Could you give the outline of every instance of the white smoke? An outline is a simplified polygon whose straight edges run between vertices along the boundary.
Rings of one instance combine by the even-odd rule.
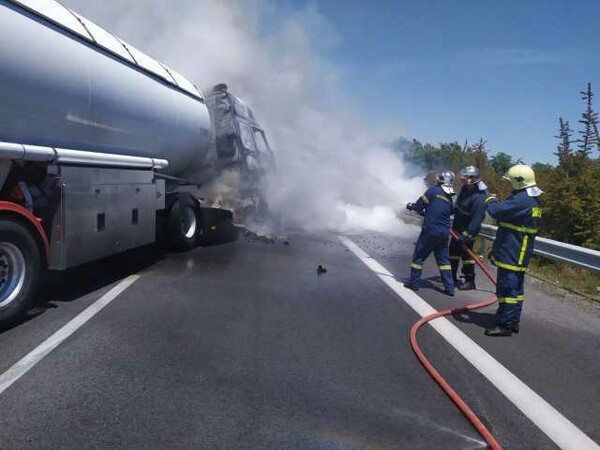
[[[265,128],[276,156],[277,174],[268,182],[267,197],[271,207],[282,215],[286,227],[312,230],[329,229],[344,231],[372,230],[401,235],[407,227],[397,218],[395,212],[405,203],[415,199],[423,188],[421,178],[407,179],[400,159],[376,140],[365,128],[359,105],[341,91],[340,75],[342,71],[320,56],[319,49],[334,44],[340,39],[314,5],[295,11],[288,11],[283,20],[270,3],[257,0],[181,0],[174,2],[159,0],[113,0],[107,3],[88,0],[64,0],[65,4],[150,55],[179,71],[204,89],[220,82],[228,83],[232,92],[249,103]]]

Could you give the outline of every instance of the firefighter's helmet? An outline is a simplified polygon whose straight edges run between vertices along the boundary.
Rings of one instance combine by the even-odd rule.
[[[466,166],[461,170],[460,175],[461,179],[468,185],[473,185],[477,183],[481,180],[480,171],[477,167],[473,166]]]
[[[454,194],[455,174],[451,171],[444,171],[436,174],[436,181],[439,186],[441,186],[444,191],[448,194]]]
[[[526,165],[520,164],[511,167],[503,178],[511,182],[514,190],[520,190],[531,187],[536,186],[535,174],[532,168]]]

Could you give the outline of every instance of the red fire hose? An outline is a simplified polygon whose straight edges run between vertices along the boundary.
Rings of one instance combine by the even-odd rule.
[[[417,340],[417,333],[419,328],[430,321],[437,318],[455,313],[462,313],[482,308],[491,305],[497,301],[496,296],[490,299],[480,303],[468,304],[462,307],[440,311],[422,318],[413,325],[410,331],[410,344],[416,356],[427,371],[461,411],[476,429],[492,450],[501,450],[501,446],[487,428],[477,416],[433,366],[424,355],[419,346]],[[494,284],[496,284],[496,280],[491,272],[470,249],[465,246],[463,248]],[[458,241],[459,237],[454,230],[450,230],[452,238]]]

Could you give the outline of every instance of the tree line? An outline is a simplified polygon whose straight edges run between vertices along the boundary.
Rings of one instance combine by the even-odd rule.
[[[588,83],[586,91],[579,92],[585,108],[578,121],[578,129],[575,135],[568,120],[560,117],[558,121],[557,144],[554,154],[558,161],[556,165],[539,163],[532,164],[539,185],[546,193],[542,196],[543,214],[540,235],[557,240],[600,250],[600,138],[598,113],[594,110],[592,85]],[[429,180],[435,172],[441,169],[449,169],[458,174],[461,168],[468,165],[473,165],[479,168],[483,179],[488,186],[490,191],[505,199],[511,192],[510,183],[502,179],[509,167],[522,161],[504,152],[491,153],[487,148],[487,142],[482,138],[478,142],[461,144],[457,142],[443,143],[436,145],[400,138],[392,144],[394,150],[402,155],[405,161],[427,170]]]

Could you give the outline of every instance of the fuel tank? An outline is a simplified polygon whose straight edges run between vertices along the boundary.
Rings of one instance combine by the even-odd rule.
[[[90,21],[52,0],[30,0],[16,1],[0,0],[0,141],[79,150],[168,159],[169,165],[168,174],[181,177],[193,176],[213,163],[214,153],[211,149],[211,128],[209,114],[202,94],[184,77],[110,34]]]

